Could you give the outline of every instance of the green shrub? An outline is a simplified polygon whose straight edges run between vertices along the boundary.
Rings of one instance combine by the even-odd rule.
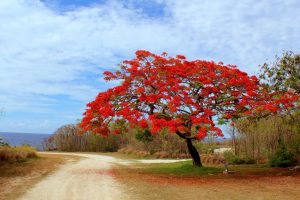
[[[201,150],[199,151],[203,154],[211,154],[215,151],[213,150],[220,147],[216,144],[212,142],[207,142],[209,143],[203,142],[198,142],[194,144],[198,150]]]
[[[233,152],[229,151],[225,151],[223,154],[224,158],[227,163],[232,164],[233,160],[237,159],[236,158],[236,157]]]
[[[135,138],[139,141],[145,143],[147,143],[153,141],[153,136],[149,130],[138,130],[136,134],[135,133]]]
[[[256,161],[254,161],[256,160],[249,157],[245,157],[244,160],[244,164],[255,164]]]
[[[234,157],[230,162],[230,164],[245,164],[245,160],[239,156],[234,156]]]
[[[269,160],[269,165],[272,167],[288,167],[292,165],[293,163],[293,154],[289,151],[288,150],[285,145],[281,144],[280,145],[277,151],[273,157]]]
[[[254,164],[255,162],[255,160],[251,158],[247,157],[242,157],[238,155],[233,155],[235,154],[231,151],[225,151],[223,155],[224,155],[224,157],[228,164]]]

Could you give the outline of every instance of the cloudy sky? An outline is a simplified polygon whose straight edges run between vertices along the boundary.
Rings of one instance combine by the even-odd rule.
[[[97,93],[113,86],[102,80],[102,71],[107,70],[114,70],[122,60],[133,58],[136,49],[146,49],[158,54],[165,51],[172,55],[181,54],[185,55],[190,59],[203,59],[219,61],[229,64],[234,64],[250,74],[258,73],[258,66],[263,63],[272,61],[276,54],[280,55],[284,49],[300,52],[300,1],[296,0],[225,0],[75,0],[0,0],[0,110],[4,111],[0,116],[0,131],[51,133],[64,124],[76,122],[81,116],[85,109],[85,104],[94,98]]]

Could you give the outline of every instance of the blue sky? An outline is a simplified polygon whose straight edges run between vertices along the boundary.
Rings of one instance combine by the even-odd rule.
[[[280,55],[283,50],[291,50],[298,53],[300,49],[300,17],[299,13],[300,5],[299,0],[262,0],[258,1],[252,0],[214,0],[100,0],[2,0],[0,5],[0,110],[5,111],[0,116],[0,131],[51,133],[61,126],[68,123],[75,123],[81,116],[85,109],[85,104],[93,99],[97,93],[113,86],[102,79],[102,71],[107,70],[114,70],[122,60],[133,58],[136,49],[144,49],[159,53],[166,51],[172,55],[183,54],[190,59],[204,59],[222,61],[228,64],[234,64],[250,74],[258,73],[258,65],[272,61],[276,54]]]

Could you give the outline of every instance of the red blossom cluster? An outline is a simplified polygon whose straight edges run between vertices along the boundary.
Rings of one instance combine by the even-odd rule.
[[[212,61],[206,61],[200,60],[188,61],[184,56],[168,57],[165,52],[161,56],[142,50],[136,51],[136,58],[129,60],[125,60],[121,65],[121,70],[114,72],[104,72],[105,80],[123,80],[121,85],[110,89],[104,92],[99,93],[95,100],[87,104],[87,109],[82,120],[81,125],[85,130],[89,130],[95,133],[106,135],[112,132],[118,134],[123,131],[120,129],[111,130],[110,123],[118,119],[124,119],[131,128],[137,126],[145,129],[149,129],[152,133],[156,133],[164,128],[168,128],[170,132],[178,132],[186,134],[190,136],[194,135],[199,140],[203,139],[209,134],[216,136],[223,136],[222,131],[216,127],[216,119],[220,118],[226,121],[235,118],[252,115],[265,115],[270,113],[279,112],[292,107],[299,97],[290,92],[279,94],[264,87],[255,76],[248,76],[247,73],[241,71],[234,66],[227,66],[222,63],[216,63]]]

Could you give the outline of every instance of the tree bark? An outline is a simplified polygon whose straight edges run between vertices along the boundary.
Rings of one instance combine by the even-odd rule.
[[[176,133],[179,137],[186,140],[187,144],[188,150],[193,160],[193,165],[198,167],[202,167],[202,165],[201,161],[200,156],[197,150],[192,143],[192,140],[196,138],[194,137],[189,136],[192,134],[181,133],[181,132],[177,130]]]
[[[200,156],[197,150],[192,143],[192,139],[186,139],[188,150],[193,160],[193,165],[198,167],[202,167],[202,165],[201,161]]]

